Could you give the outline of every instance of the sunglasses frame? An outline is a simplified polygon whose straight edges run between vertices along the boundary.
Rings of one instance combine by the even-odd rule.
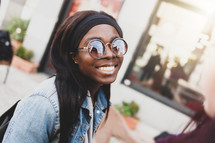
[[[106,46],[108,45],[112,45],[110,47],[112,52],[118,57],[123,57],[127,52],[127,49],[126,51],[123,55],[117,55],[113,49],[113,43],[117,40],[122,40],[125,44],[126,50],[127,48],[128,50],[128,46],[126,42],[123,38],[115,38],[111,43],[107,43],[105,44],[102,40],[98,39],[96,39],[90,40],[86,47],[78,48],[78,50],[87,49],[90,56],[95,59],[100,59],[104,56],[106,51]],[[99,57],[95,57],[91,55],[91,50],[90,52],[91,48],[89,45],[92,41],[93,42],[94,41],[100,41],[104,46],[104,50],[103,55]]]

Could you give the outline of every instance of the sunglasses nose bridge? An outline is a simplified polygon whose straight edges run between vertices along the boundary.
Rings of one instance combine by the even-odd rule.
[[[105,51],[104,56],[108,56],[106,57],[110,56],[112,57],[116,56],[114,52],[113,54],[113,51],[111,49],[112,44],[110,43],[106,43],[105,46]]]
[[[111,48],[112,44],[111,43],[107,43],[106,42],[105,47],[107,47]]]

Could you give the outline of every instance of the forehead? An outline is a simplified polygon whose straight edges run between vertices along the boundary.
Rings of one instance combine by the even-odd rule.
[[[96,37],[100,37],[105,40],[110,39],[113,37],[119,37],[119,35],[117,31],[113,26],[106,24],[99,24],[101,25],[97,25],[91,28],[85,35],[82,40],[86,40],[87,38]]]

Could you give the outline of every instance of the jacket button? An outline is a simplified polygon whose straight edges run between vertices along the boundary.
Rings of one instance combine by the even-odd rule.
[[[81,137],[76,138],[80,141],[84,140],[81,138],[83,137]]]
[[[98,114],[101,112],[98,110],[95,112]]]

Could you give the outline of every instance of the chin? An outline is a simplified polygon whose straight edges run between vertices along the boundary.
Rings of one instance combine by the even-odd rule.
[[[103,84],[109,84],[113,83],[116,79],[116,78],[112,79],[104,79],[100,80],[100,83]]]

